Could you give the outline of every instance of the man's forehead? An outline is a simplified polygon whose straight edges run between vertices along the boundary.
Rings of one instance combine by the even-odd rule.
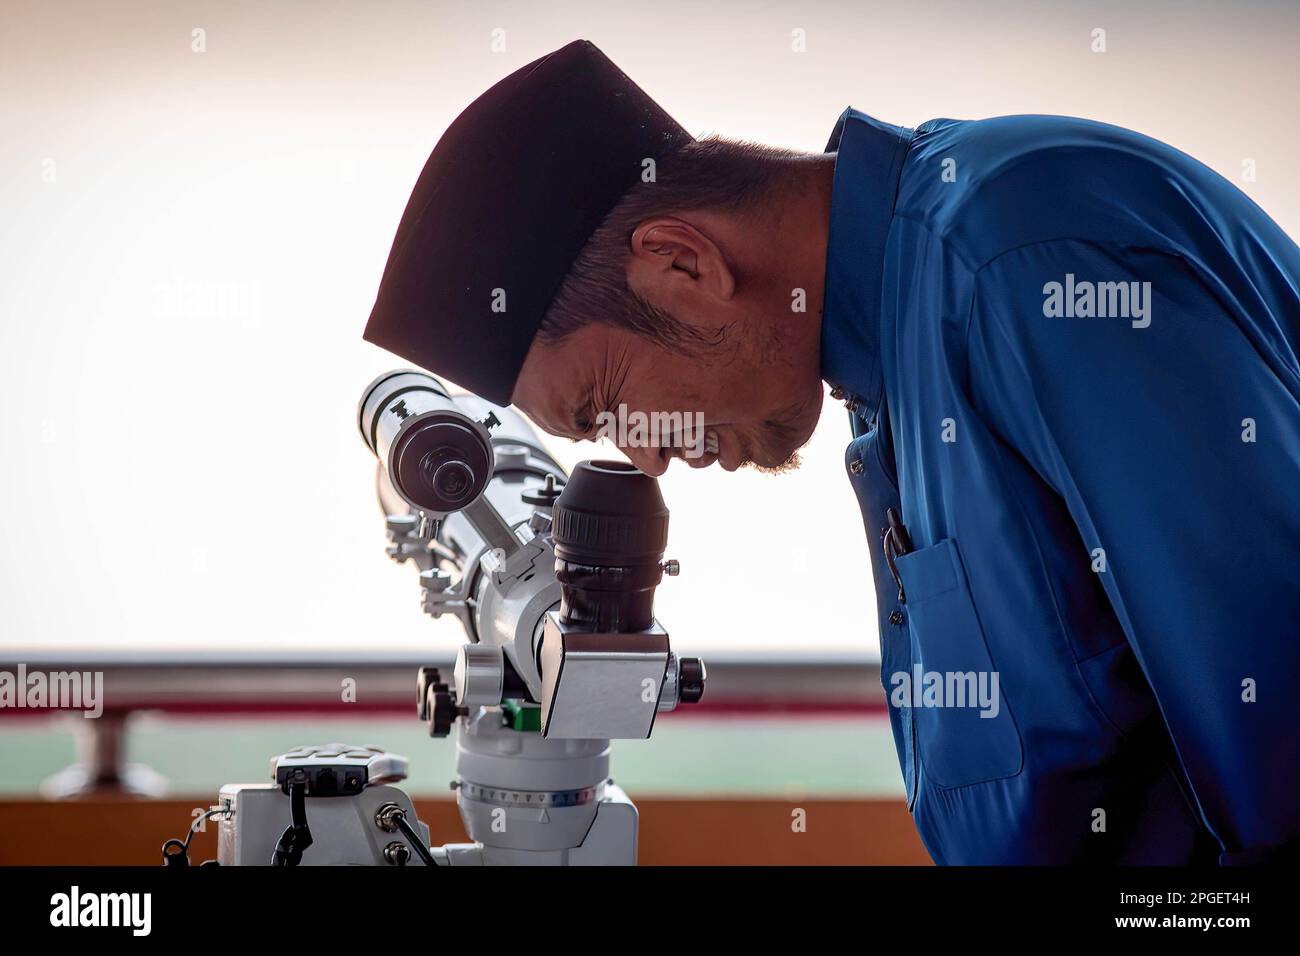
[[[556,369],[542,375],[521,380],[513,403],[548,433],[569,438],[573,432],[575,412],[582,400],[583,393],[577,384],[578,376]]]
[[[593,382],[597,372],[596,363],[605,361],[604,337],[609,332],[593,324],[570,334],[558,342],[535,342],[527,357],[514,394],[514,403],[539,425],[550,433],[573,438],[575,417],[590,401]]]

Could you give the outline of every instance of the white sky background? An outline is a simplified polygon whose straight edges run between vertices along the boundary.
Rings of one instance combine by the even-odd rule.
[[[1256,160],[1259,181],[1241,185],[1293,235],[1299,234],[1296,43],[1300,14],[1284,3],[492,3],[1,2],[0,30],[0,648],[419,649],[458,633],[421,615],[414,569],[390,564],[372,491],[373,462],[355,431],[355,401],[373,375],[402,363],[359,339],[399,217],[419,169],[442,130],[475,95],[515,68],[577,37],[591,38],[689,129],[820,151],[839,112],[850,104],[894,123],[1030,112],[1075,114],[1137,128],[1190,152],[1240,184],[1243,159]],[[841,405],[830,404],[799,473],[781,478],[672,468],[662,487],[672,512],[670,552],[684,572],[661,587],[658,612],[680,649],[876,651],[867,541],[841,463],[847,428]],[[556,441],[553,449],[566,463],[610,452]],[[1089,52],[1092,28],[1107,29],[1108,53]],[[191,52],[192,28],[206,29],[207,53]],[[491,30],[506,30],[506,53],[490,52]],[[807,53],[791,52],[792,30],[806,30]]]

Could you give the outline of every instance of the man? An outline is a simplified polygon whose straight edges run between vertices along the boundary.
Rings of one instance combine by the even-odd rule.
[[[508,77],[465,110],[435,148],[402,219],[366,338],[497,402],[513,402],[553,435],[591,436],[602,412],[702,412],[709,440],[695,457],[678,438],[624,451],[645,472],[661,474],[675,456],[696,466],[788,468],[818,421],[824,379],[849,408],[853,437],[844,459],[873,547],[885,687],[910,810],[928,850],[938,863],[1246,863],[1295,851],[1300,822],[1300,363],[1300,249],[1228,182],[1174,149],[1121,128],[1052,116],[928,122],[911,131],[847,110],[823,155],[800,155],[721,141],[696,142],[588,42],[576,42]]]

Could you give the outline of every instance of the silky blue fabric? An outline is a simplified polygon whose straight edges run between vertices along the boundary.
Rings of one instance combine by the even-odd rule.
[[[845,396],[854,437],[844,459],[872,546],[885,689],[908,800],[920,835],[936,862],[959,864],[1252,862],[1295,851],[1300,819],[1300,249],[1248,196],[1178,150],[1127,130],[1073,118],[1024,116],[894,127],[850,109],[841,119],[828,149],[837,151],[822,334],[822,377]],[[880,538],[891,506],[909,530],[912,549],[888,568]],[[929,704],[899,678],[906,673],[915,688],[939,674],[941,690]],[[971,706],[965,676],[987,679],[983,707]]]

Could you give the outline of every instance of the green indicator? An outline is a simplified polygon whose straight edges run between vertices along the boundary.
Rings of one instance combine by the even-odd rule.
[[[529,704],[514,700],[503,701],[503,707],[508,719],[508,724],[513,730],[523,732],[540,732],[540,709],[538,705]]]

